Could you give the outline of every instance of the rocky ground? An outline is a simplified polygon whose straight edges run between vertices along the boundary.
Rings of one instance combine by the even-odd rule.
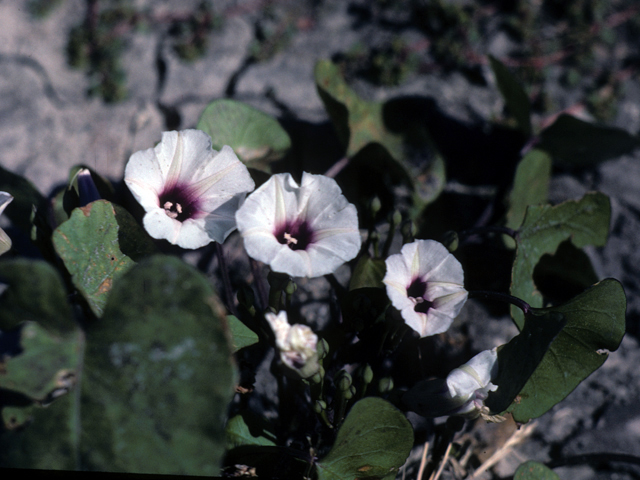
[[[387,8],[394,2],[376,1],[307,0],[301,1],[215,0],[213,7],[221,22],[208,36],[209,44],[203,57],[188,64],[177,57],[162,19],[194,8],[199,2],[171,0],[130,2],[141,10],[150,6],[157,24],[145,30],[128,31],[121,61],[126,77],[126,99],[110,104],[85,94],[91,82],[83,71],[69,68],[65,54],[70,29],[84,21],[88,1],[63,0],[48,16],[38,19],[28,12],[26,0],[6,0],[0,3],[0,158],[2,166],[28,178],[46,195],[65,182],[71,165],[86,164],[107,177],[120,181],[128,155],[157,143],[163,130],[193,127],[206,104],[216,98],[233,97],[279,117],[293,136],[298,167],[322,174],[340,155],[313,80],[313,67],[320,58],[344,59],[358,44],[382,49],[397,37],[418,52],[417,67],[399,73],[391,67],[386,74],[400,76],[399,85],[376,85],[357,63],[344,64],[356,89],[366,98],[380,100],[405,95],[427,96],[442,114],[458,124],[486,132],[490,120],[502,119],[504,105],[483,55],[490,53],[499,58],[518,58],[518,43],[487,13],[485,36],[475,39],[475,47],[465,58],[473,68],[464,69],[429,50],[429,40],[411,21],[408,10]],[[550,191],[552,203],[579,197],[588,190],[600,190],[612,198],[611,238],[605,247],[588,250],[599,277],[615,277],[623,283],[628,300],[627,318],[628,332],[619,350],[561,404],[535,422],[537,426],[490,471],[477,478],[507,478],[522,461],[532,459],[550,463],[562,479],[640,479],[639,457],[623,457],[640,453],[640,346],[640,284],[637,267],[640,263],[640,150],[582,171],[555,171]],[[626,59],[636,59],[623,65],[623,74],[616,77],[615,111],[606,121],[635,134],[640,130],[640,82],[637,47],[623,37],[613,51]],[[536,121],[567,107],[587,115],[586,90],[594,86],[583,80],[567,87],[561,80],[567,66],[545,57],[542,103],[554,109],[538,109]],[[492,348],[505,330],[506,320],[488,318],[482,305],[470,301],[472,313],[488,319],[470,335],[475,349]],[[512,433],[514,425],[484,426],[472,439],[487,457]],[[416,447],[403,474],[414,479],[422,450]],[[311,288],[310,297],[323,295],[320,290]]]

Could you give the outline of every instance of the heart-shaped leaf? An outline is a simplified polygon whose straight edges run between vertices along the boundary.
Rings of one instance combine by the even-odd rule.
[[[413,432],[410,424],[402,413],[385,400],[377,397],[367,397],[355,403],[338,432],[335,443],[327,456],[316,463],[319,480],[328,480],[366,478],[391,476],[393,478],[408,456],[413,445]]]
[[[563,241],[570,239],[575,246],[580,248],[589,245],[601,246],[605,244],[608,235],[610,216],[610,199],[602,193],[588,193],[580,201],[568,201],[558,205],[529,206],[526,211],[525,219],[517,234],[517,248],[512,270],[511,294],[526,301],[533,307],[542,307],[543,300],[533,281],[533,272],[543,254],[553,254]],[[524,317],[521,310],[516,307],[511,307],[511,314],[519,329],[523,329]]]
[[[82,208],[74,209],[70,218],[54,231],[53,240],[54,246],[72,277],[72,282],[88,302],[95,315],[101,316],[110,291],[115,281],[135,264],[136,260],[154,251],[154,247],[150,238],[127,211],[119,206],[103,200],[98,200]]]
[[[196,127],[212,137],[212,145],[215,150],[219,150],[225,145],[229,145],[243,162],[249,167],[269,171],[269,163],[282,158],[291,145],[290,138],[278,121],[265,113],[244,103],[228,99],[220,99],[209,104],[203,112]]]
[[[549,308],[539,309],[535,312],[547,315],[562,315],[566,321],[566,325],[554,340],[540,364],[518,395],[518,399],[509,409],[515,421],[523,423],[540,416],[566,397],[581,382],[606,361],[609,352],[618,349],[625,332],[626,298],[621,284],[616,279],[605,279],[565,304]]]

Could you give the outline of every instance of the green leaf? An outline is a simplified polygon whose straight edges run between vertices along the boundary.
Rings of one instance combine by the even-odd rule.
[[[551,159],[548,154],[543,151],[537,149],[533,149],[526,154],[520,161],[517,166],[513,183],[513,187],[508,198],[508,208],[505,226],[512,229],[517,229],[521,225],[525,215],[526,209],[529,205],[546,204],[548,200],[548,194],[551,171]]]
[[[515,119],[519,128],[528,138],[532,131],[530,115],[531,106],[528,96],[514,75],[510,72],[506,66],[494,57],[489,55],[490,64],[496,78],[497,85],[505,101],[506,106],[510,113]]]
[[[317,89],[326,109],[336,128],[339,137],[347,148],[346,155],[352,157],[367,144],[374,142],[382,144],[397,161],[403,158],[402,147],[402,137],[388,130],[385,126],[383,118],[383,104],[379,102],[368,102],[361,99],[346,83],[340,72],[339,67],[329,60],[320,60],[315,67],[314,74]]]
[[[85,298],[95,315],[101,316],[110,291],[115,281],[134,265],[135,261],[154,250],[153,242],[126,210],[119,206],[103,200],[98,200],[82,208],[75,209],[69,219],[54,231],[53,240],[54,246],[72,277],[72,282]]]
[[[52,332],[62,334],[68,333],[76,329],[71,309],[67,301],[67,293],[62,280],[55,268],[45,261],[20,258],[14,258],[0,261],[0,279],[9,285],[0,296],[0,330],[11,330],[24,321],[32,321],[37,322],[45,328]]]
[[[67,394],[57,399],[50,405],[45,408],[36,407],[24,409],[20,418],[29,417],[28,425],[22,430],[18,429],[5,431],[0,434],[0,465],[9,468],[19,468],[57,470],[73,470],[78,467],[75,461],[77,454],[77,433],[75,429],[75,419],[72,413],[78,401],[73,394]],[[19,415],[15,408],[14,415]]]
[[[232,353],[235,353],[241,349],[257,343],[259,339],[258,335],[250,329],[236,317],[232,315],[228,315],[226,318],[230,329],[232,345]]]
[[[498,390],[489,394],[486,404],[494,414],[504,412],[510,405],[538,367],[553,342],[567,322],[563,315],[556,312],[544,313],[534,310],[532,314],[526,317],[522,332],[498,349],[498,377],[491,382],[498,386]]]
[[[384,288],[382,281],[386,272],[386,265],[384,259],[372,258],[367,254],[363,254],[360,258],[357,263],[352,274],[349,286],[349,290],[353,290],[361,288],[373,287],[380,288]]]
[[[565,166],[574,167],[590,166],[602,161],[629,153],[640,145],[639,138],[622,129],[589,123],[567,114],[561,114],[555,122],[540,133],[540,141],[538,148],[549,152],[556,164]]]
[[[87,343],[82,383],[82,405],[80,409],[80,467],[84,469],[144,473],[195,475],[218,475],[225,446],[224,429],[227,407],[234,394],[234,368],[230,356],[224,311],[208,280],[196,270],[174,257],[151,256],[132,268],[115,283],[101,319],[87,328]]]
[[[566,326],[553,342],[548,352],[519,395],[519,401],[513,404],[509,410],[512,414],[515,421],[525,423],[530,419],[539,417],[563,399],[576,388],[578,384],[604,363],[608,357],[608,352],[615,351],[619,346],[625,332],[626,298],[621,284],[616,279],[605,279],[563,305],[537,310],[543,314],[562,314],[566,320]]]
[[[269,171],[269,163],[282,158],[291,146],[290,138],[278,121],[261,111],[243,103],[227,99],[220,99],[209,104],[203,112],[196,127],[211,136],[213,148],[219,150],[225,145],[229,145],[247,166],[261,170]]]
[[[226,448],[229,450],[236,447],[245,445],[264,446],[275,446],[275,436],[266,430],[266,423],[262,418],[248,411],[235,416],[228,421],[225,431],[226,439]],[[246,416],[248,420],[244,420]],[[254,433],[250,432],[254,429]]]
[[[533,461],[527,461],[519,466],[514,475],[513,480],[560,480],[560,477],[543,464]]]
[[[75,384],[78,373],[80,355],[78,346],[82,344],[82,333],[78,330],[68,331],[63,335],[46,330],[36,322],[26,322],[20,330],[20,344],[23,352],[13,357],[5,358],[0,376],[0,388],[19,392],[35,400],[50,402],[53,398],[67,391]]]
[[[563,241],[570,239],[575,246],[580,248],[590,244],[600,246],[605,245],[608,234],[610,215],[610,199],[602,193],[588,193],[580,201],[568,201],[556,206],[528,206],[525,218],[516,238],[517,246],[512,272],[511,295],[521,298],[533,307],[543,307],[543,298],[533,282],[534,268],[544,254],[553,254]],[[524,318],[522,311],[515,307],[511,307],[511,314],[519,329],[523,328]]]
[[[402,413],[385,400],[377,397],[367,397],[355,403],[338,432],[335,443],[328,455],[316,463],[319,480],[349,479],[379,477],[385,477],[389,475],[393,478],[408,456],[413,445],[413,432],[410,424]]]
[[[44,211],[46,203],[45,199],[30,181],[5,169],[0,166],[0,191],[4,191],[9,193],[15,198],[12,202],[6,209],[3,214],[7,216],[13,224],[29,235],[31,228],[30,218],[32,213],[32,206],[34,206],[40,211]]]

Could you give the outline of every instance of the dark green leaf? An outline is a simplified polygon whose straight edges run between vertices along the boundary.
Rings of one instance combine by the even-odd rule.
[[[80,357],[79,347],[82,343],[82,335],[79,330],[69,331],[62,335],[46,330],[36,322],[27,322],[21,327],[20,342],[23,352],[13,357],[5,358],[3,368],[0,372],[0,388],[12,390],[19,392],[35,400],[45,401],[49,394],[57,395],[67,391],[75,384],[77,376]]]
[[[560,477],[543,464],[533,461],[527,461],[519,466],[515,473],[513,480],[560,480]]]
[[[550,346],[567,322],[563,315],[556,312],[542,314],[536,310],[526,318],[522,332],[498,350],[498,377],[491,382],[498,386],[498,390],[489,394],[486,404],[494,414],[502,413],[508,408],[538,367]]]
[[[121,207],[103,200],[99,200],[81,208],[74,210],[69,220],[62,224],[54,231],[53,238],[54,246],[72,277],[72,281],[85,298],[96,315],[100,317],[114,282],[130,268],[134,265],[136,260],[153,251],[153,244],[148,236],[135,221],[131,215]]]
[[[353,290],[361,288],[371,287],[384,288],[382,281],[386,272],[386,267],[384,259],[377,259],[371,258],[368,254],[364,254],[360,258],[357,263],[350,280],[349,290]]]
[[[203,112],[196,127],[211,136],[213,148],[219,150],[225,145],[229,145],[247,166],[258,169],[268,171],[270,163],[281,158],[291,146],[290,138],[278,121],[263,112],[243,103],[228,99],[220,99],[209,104]]]
[[[0,280],[8,285],[7,289],[0,295],[0,330],[11,330],[24,321],[31,321],[38,322],[45,328],[55,333],[65,334],[75,330],[75,325],[71,309],[67,301],[67,294],[63,282],[58,273],[50,264],[44,261],[20,258],[0,260]]]
[[[383,104],[378,102],[368,102],[361,99],[345,82],[338,67],[332,62],[328,60],[321,60],[316,64],[314,74],[317,89],[328,113],[337,129],[338,135],[347,148],[346,156],[352,157],[367,144],[374,142],[382,144],[391,154],[394,159],[399,160],[403,159],[402,146],[402,137],[389,131],[385,126],[383,118]]]
[[[508,208],[505,226],[512,229],[516,229],[520,227],[525,215],[526,208],[530,205],[546,204],[548,200],[549,183],[551,172],[551,158],[545,152],[535,149],[528,152],[520,161],[517,167],[513,183],[513,187],[508,198]]]
[[[629,153],[640,146],[640,142],[638,138],[619,128],[598,125],[586,122],[570,115],[561,114],[553,124],[541,132],[538,148],[549,152],[556,164],[573,167],[589,166],[608,159],[617,157]]]
[[[232,347],[232,354],[243,348],[254,344],[259,341],[258,335],[250,329],[236,317],[228,314],[227,319],[231,335]]]
[[[101,319],[93,323],[87,331],[87,344],[82,383],[81,431],[80,442],[82,468],[95,470],[188,475],[218,475],[225,446],[224,429],[227,407],[234,394],[234,370],[230,355],[224,311],[210,284],[202,274],[174,257],[154,256],[142,261],[127,272],[115,283]]]
[[[516,120],[518,127],[527,137],[531,135],[532,129],[531,125],[530,112],[531,107],[529,99],[526,93],[514,75],[508,70],[506,66],[494,57],[489,55],[490,64],[495,76],[498,87],[505,101],[506,107],[510,113]]]
[[[266,431],[266,426],[264,420],[257,415],[246,412],[244,414],[235,416],[228,421],[225,431],[226,439],[226,447],[228,450],[243,445],[268,446],[276,446],[274,442],[275,438],[273,434]],[[257,430],[251,434],[252,429]],[[244,419],[247,417],[249,423]]]
[[[553,254],[563,241],[570,239],[575,246],[580,248],[589,244],[599,246],[605,245],[608,234],[610,215],[610,205],[608,196],[600,193],[588,193],[580,201],[568,201],[556,206],[528,206],[523,224],[517,234],[517,248],[512,271],[511,294],[526,301],[533,307],[542,307],[543,300],[533,281],[533,272],[543,254]],[[512,306],[511,311],[514,320],[521,330],[524,322],[522,311]]]
[[[40,211],[45,210],[46,200],[33,185],[33,184],[24,178],[0,167],[0,191],[4,191],[9,193],[15,198],[12,202],[6,209],[3,214],[7,216],[13,224],[28,234],[31,232],[31,224],[30,220],[32,212],[32,206],[34,206]]]
[[[524,423],[543,414],[567,396],[583,380],[603,364],[608,357],[608,352],[617,350],[625,332],[626,298],[621,284],[616,279],[605,279],[563,305],[538,310],[537,313],[557,315],[561,314],[566,320],[566,325],[554,341],[540,364],[519,394],[518,402],[514,403],[509,409],[515,421]]]
[[[367,397],[354,404],[338,433],[335,443],[327,456],[317,462],[318,480],[348,479],[395,476],[399,468],[403,465],[413,446],[413,432],[410,424],[402,413],[385,400],[377,397]]]

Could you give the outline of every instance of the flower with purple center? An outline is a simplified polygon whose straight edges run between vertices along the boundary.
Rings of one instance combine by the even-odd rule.
[[[183,248],[195,249],[214,241],[222,243],[236,227],[235,213],[247,193],[256,187],[246,167],[237,157],[230,147],[224,146],[220,152],[213,150],[210,137],[202,131],[190,129],[181,131],[164,132],[160,143],[154,148],[136,152],[130,158],[125,170],[125,182],[146,213],[143,219],[143,226],[153,238],[164,239]]]
[[[268,264],[275,271],[297,277],[315,277],[331,273],[346,262],[354,258],[360,250],[361,242],[356,208],[346,200],[334,179],[325,176],[305,173],[299,186],[288,173],[274,175],[264,184],[249,196],[236,214],[238,229],[244,240],[245,249],[250,257]]]
[[[386,286],[386,290],[393,306],[399,310],[406,324],[419,333],[421,337],[437,334],[446,331],[459,313],[467,298],[468,293],[464,287],[464,276],[462,267],[456,258],[440,243],[432,240],[418,240],[412,243],[404,245],[400,253],[389,256],[386,260],[386,272],[383,282]]]

